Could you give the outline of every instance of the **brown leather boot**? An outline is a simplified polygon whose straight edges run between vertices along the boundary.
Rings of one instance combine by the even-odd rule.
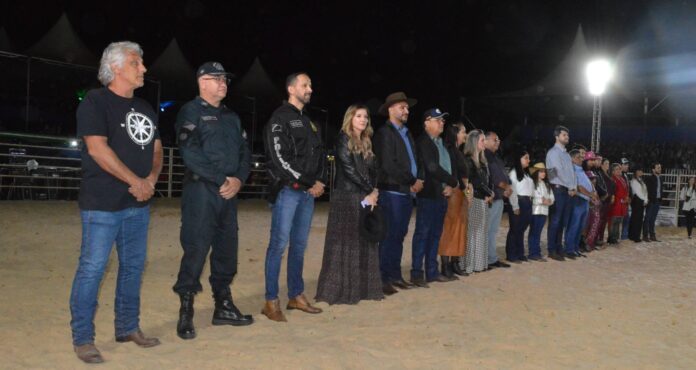
[[[307,313],[316,314],[323,312],[322,309],[312,306],[302,293],[294,298],[289,300],[286,308],[289,310],[294,309],[298,309]]]
[[[84,345],[74,346],[74,350],[78,358],[86,363],[100,363],[105,362],[99,351],[92,342]]]
[[[279,299],[273,300],[267,300],[261,312],[271,320],[279,322],[288,322],[280,308]]]
[[[152,347],[156,346],[160,344],[159,338],[152,338],[146,337],[142,331],[139,328],[137,331],[126,336],[122,337],[116,337],[116,341],[121,343],[128,342],[135,342],[138,346],[146,348]]]

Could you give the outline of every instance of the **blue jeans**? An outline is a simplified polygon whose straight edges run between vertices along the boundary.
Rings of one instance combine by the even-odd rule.
[[[531,219],[531,224],[529,233],[528,238],[529,258],[538,258],[542,257],[541,252],[540,245],[540,241],[541,233],[546,222],[547,216],[545,215],[533,215]]]
[[[281,265],[282,257],[289,243],[289,249],[287,261],[287,274],[288,296],[291,300],[304,292],[303,270],[304,256],[312,221],[314,206],[314,197],[305,191],[294,190],[286,186],[279,193],[275,202],[272,206],[272,219],[269,244],[267,249],[265,261],[265,283],[266,289],[265,296],[266,300],[274,300],[278,298],[279,292],[278,283]]]
[[[416,225],[412,241],[412,260],[411,279],[423,279],[424,270],[423,267],[425,262],[425,278],[429,280],[437,278],[439,274],[437,257],[440,238],[443,230],[444,218],[447,211],[447,198],[438,199],[418,198],[417,202]]]
[[[644,221],[643,228],[643,237],[650,237],[655,238],[656,234],[655,233],[655,224],[657,215],[659,211],[660,206],[659,202],[654,201],[649,203],[646,208]]]
[[[556,253],[562,253],[563,249],[562,241],[562,237],[564,230],[567,226],[573,209],[573,197],[570,196],[565,188],[558,188],[552,185],[552,190],[555,198],[554,203],[550,208],[550,215],[549,224],[547,230],[547,247],[549,254]]]
[[[146,257],[147,235],[151,209],[147,206],[140,208],[129,208],[116,212],[85,210],[81,210],[82,232],[82,241],[78,267],[73,281],[70,301],[72,337],[74,346],[94,343],[95,333],[94,318],[98,304],[97,298],[100,285],[115,241],[119,260],[117,282],[114,307],[115,311],[115,337],[126,336],[137,331],[139,327],[139,316],[141,279]]]
[[[388,229],[385,239],[379,244],[380,260],[380,268],[382,281],[386,283],[403,279],[401,272],[401,261],[403,250],[403,241],[407,232],[413,208],[413,200],[410,195],[403,195],[395,194],[384,191],[379,196],[379,204],[382,208],[387,223]]]
[[[565,237],[565,252],[570,253],[579,252],[579,245],[581,236],[587,222],[589,209],[589,201],[577,195],[568,202],[572,205],[572,212]]]
[[[530,197],[518,197],[519,211],[519,215],[515,215],[511,207],[510,209],[509,216],[509,230],[506,239],[506,249],[507,259],[510,261],[516,261],[524,257],[524,235],[531,222],[532,210],[532,202]]]
[[[487,221],[488,227],[487,241],[488,245],[488,264],[492,264],[498,261],[498,258],[496,248],[496,237],[500,224],[504,207],[504,203],[502,199],[498,199],[493,201],[489,209]]]

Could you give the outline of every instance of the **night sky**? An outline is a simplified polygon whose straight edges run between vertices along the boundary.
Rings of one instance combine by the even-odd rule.
[[[340,113],[351,103],[376,98],[381,100],[390,92],[402,90],[420,100],[419,110],[435,104],[455,111],[458,96],[479,97],[526,87],[541,79],[560,62],[573,41],[578,25],[582,24],[588,44],[595,51],[615,53],[631,43],[649,44],[647,53],[660,53],[660,46],[651,42],[658,37],[685,36],[680,24],[694,22],[694,5],[687,1],[668,2],[587,0],[583,1],[486,1],[482,0],[334,2],[322,1],[219,1],[185,0],[181,1],[103,2],[99,1],[3,2],[0,14],[0,27],[6,30],[16,52],[22,52],[39,40],[64,12],[92,53],[98,57],[109,42],[126,39],[138,42],[144,47],[146,65],[155,60],[174,36],[191,65],[195,67],[208,60],[218,60],[238,76],[244,74],[257,55],[280,90],[287,74],[300,70],[308,71],[314,82],[314,103]],[[669,52],[695,52],[696,48],[691,40],[694,33],[687,31],[688,38]]]

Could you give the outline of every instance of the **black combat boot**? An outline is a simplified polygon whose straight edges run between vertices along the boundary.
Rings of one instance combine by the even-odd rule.
[[[243,315],[234,304],[229,289],[225,289],[214,293],[215,307],[214,314],[212,320],[212,325],[222,325],[245,326],[253,323],[253,319],[251,315]]]
[[[180,297],[180,304],[179,319],[177,325],[177,335],[183,339],[192,339],[196,337],[196,334],[193,322],[194,312],[194,302],[195,292],[187,292],[179,295]]]

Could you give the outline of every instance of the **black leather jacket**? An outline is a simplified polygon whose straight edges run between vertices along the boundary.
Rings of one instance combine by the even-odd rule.
[[[473,196],[478,199],[484,199],[489,196],[493,196],[494,192],[490,189],[489,185],[489,175],[488,170],[485,164],[481,163],[481,165],[478,169],[470,155],[465,157],[466,164],[469,169],[469,182],[472,184],[474,192]]]
[[[377,164],[374,156],[366,161],[360,153],[350,153],[348,146],[349,138],[343,131],[339,136],[336,151],[336,175],[334,185],[335,190],[350,192],[356,192],[364,194],[368,194],[372,192],[376,183],[377,173]]]

